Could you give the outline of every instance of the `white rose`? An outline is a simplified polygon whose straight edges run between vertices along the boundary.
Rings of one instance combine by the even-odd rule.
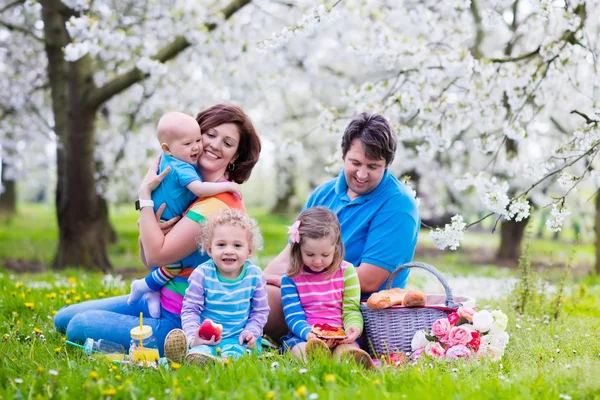
[[[483,333],[488,332],[491,328],[494,320],[491,314],[487,310],[483,310],[475,313],[472,323],[474,328],[478,331]]]
[[[429,342],[426,337],[426,335],[424,331],[421,330],[416,332],[415,333],[411,342],[411,347],[412,351],[414,351],[418,349],[424,348]]]
[[[488,344],[493,347],[498,347],[496,348],[504,349],[508,343],[509,341],[509,335],[505,332],[500,332],[496,333],[490,334],[484,336],[484,340],[481,341],[484,342]]]
[[[482,345],[479,350],[477,354],[480,356],[488,357],[493,361],[498,361],[502,358],[504,351],[502,348],[494,347],[496,346],[486,345]]]
[[[508,321],[508,317],[500,310],[495,310],[491,312],[491,314],[494,320],[494,324],[502,331],[505,331],[507,327]]]

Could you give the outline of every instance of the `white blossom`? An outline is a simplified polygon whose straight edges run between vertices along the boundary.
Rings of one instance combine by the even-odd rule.
[[[464,236],[464,232],[466,228],[466,224],[463,222],[463,218],[459,215],[456,215],[451,218],[451,224],[445,224],[444,231],[439,228],[430,231],[430,236],[434,242],[437,248],[443,250],[447,248],[455,251],[459,246]]]
[[[566,216],[570,215],[570,213],[563,204],[560,206],[555,203],[552,205],[552,209],[549,217],[546,221],[546,226],[549,231],[556,232],[561,231],[564,220]]]

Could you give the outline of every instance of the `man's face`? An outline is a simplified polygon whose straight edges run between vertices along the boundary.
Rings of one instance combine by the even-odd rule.
[[[368,159],[366,156],[364,145],[359,139],[355,139],[352,143],[348,151],[343,159],[344,163],[343,166],[345,178],[348,186],[347,194],[351,200],[360,196],[370,193],[378,186],[382,179],[386,169],[386,163],[385,159],[376,160]]]

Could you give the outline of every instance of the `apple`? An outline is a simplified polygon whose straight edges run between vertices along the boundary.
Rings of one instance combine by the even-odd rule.
[[[203,339],[210,340],[214,335],[216,341],[219,339],[223,331],[223,325],[215,323],[209,319],[205,319],[200,326],[198,330],[199,337]]]

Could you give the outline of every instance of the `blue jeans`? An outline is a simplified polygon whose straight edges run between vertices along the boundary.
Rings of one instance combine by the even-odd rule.
[[[59,310],[55,316],[54,323],[57,331],[65,333],[70,341],[82,343],[88,338],[108,340],[122,345],[129,350],[130,342],[130,330],[139,325],[139,313],[143,312],[143,324],[151,326],[161,357],[164,353],[164,341],[166,336],[172,329],[181,328],[181,316],[161,308],[161,319],[151,318],[144,297],[137,303],[131,306],[127,304],[128,295],[88,301],[82,303],[66,306]]]
[[[214,356],[220,356],[224,358],[231,358],[236,359],[250,351],[260,354],[262,349],[260,344],[261,342],[260,338],[257,339],[256,347],[252,349],[249,348],[245,345],[239,345],[239,336],[222,339],[217,345],[201,345],[190,348],[190,351],[207,354]],[[221,350],[217,353],[217,348]]]

